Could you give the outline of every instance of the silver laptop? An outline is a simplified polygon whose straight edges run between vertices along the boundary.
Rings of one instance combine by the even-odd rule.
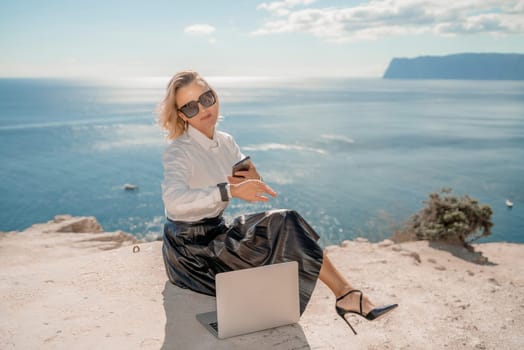
[[[212,333],[219,338],[225,338],[298,322],[300,315],[298,265],[296,261],[288,262],[216,274],[216,311],[196,315],[197,319]]]

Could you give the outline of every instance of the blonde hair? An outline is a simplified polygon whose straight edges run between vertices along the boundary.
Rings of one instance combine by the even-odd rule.
[[[167,85],[166,93],[165,97],[158,107],[158,123],[161,128],[167,131],[166,138],[171,141],[183,134],[187,129],[188,125],[178,114],[179,106],[176,105],[176,94],[178,89],[188,85],[196,80],[200,81],[209,86],[209,85],[197,72],[188,70],[189,71],[182,71],[175,74]]]

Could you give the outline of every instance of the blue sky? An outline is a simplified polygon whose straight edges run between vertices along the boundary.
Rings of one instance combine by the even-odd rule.
[[[1,0],[0,5],[0,77],[97,77],[120,76],[169,76],[181,69],[195,69],[205,75],[232,76],[333,76],[378,77],[382,75],[391,58],[449,54],[463,52],[503,52],[524,53],[524,0],[385,0],[363,1],[311,0],[261,1],[208,0],[172,1],[130,1]]]

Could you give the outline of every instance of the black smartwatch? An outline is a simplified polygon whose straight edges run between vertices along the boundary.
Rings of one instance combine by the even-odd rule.
[[[229,201],[229,195],[227,189],[227,187],[228,183],[226,182],[222,183],[217,184],[218,187],[220,191],[221,199],[223,201]]]

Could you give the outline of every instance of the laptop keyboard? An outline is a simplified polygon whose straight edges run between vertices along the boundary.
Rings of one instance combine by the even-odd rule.
[[[218,326],[217,322],[213,322],[209,324],[210,326],[218,332]]]

